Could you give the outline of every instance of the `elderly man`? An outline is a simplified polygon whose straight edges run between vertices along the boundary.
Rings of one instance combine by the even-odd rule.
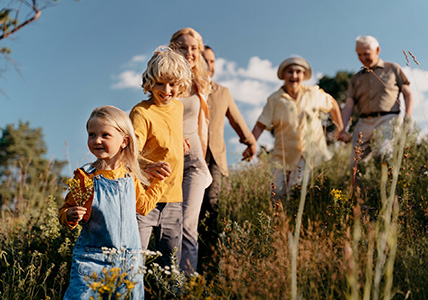
[[[209,216],[206,220],[206,224],[210,231],[215,230],[216,224],[218,200],[221,186],[221,176],[228,176],[228,170],[226,152],[226,148],[224,138],[224,118],[227,117],[232,127],[240,138],[240,142],[248,146],[252,155],[256,154],[256,141],[245,122],[239,110],[228,89],[211,80],[211,91],[207,102],[210,112],[210,118],[208,138],[208,148],[206,158],[213,179],[212,183],[206,190],[201,210],[200,219],[205,218],[208,212]],[[203,56],[208,64],[210,77],[213,77],[215,70],[215,56],[213,51],[210,46],[205,46],[205,50]],[[203,231],[201,231],[202,238],[206,243],[207,236],[204,237]]]
[[[409,82],[399,66],[395,63],[385,62],[379,58],[380,48],[378,41],[373,36],[358,36],[356,39],[356,51],[359,59],[363,65],[362,69],[352,77],[348,89],[348,94],[345,106],[342,110],[342,117],[344,124],[348,123],[356,105],[358,110],[359,118],[358,122],[353,132],[352,143],[353,149],[359,145],[363,152],[360,156],[362,158],[368,158],[368,154],[373,151],[373,154],[380,155],[387,159],[392,155],[392,137],[397,124],[398,116],[400,110],[399,93],[403,93],[405,108],[405,118],[410,117],[412,112],[413,102],[412,94],[409,87]],[[348,137],[345,126],[339,136],[340,140],[347,141]],[[350,162],[351,169],[355,164],[356,151],[352,151]],[[360,133],[362,134],[361,141],[359,142]]]

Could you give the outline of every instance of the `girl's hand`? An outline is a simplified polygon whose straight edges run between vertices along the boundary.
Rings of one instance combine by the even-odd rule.
[[[172,170],[168,162],[164,162],[162,161],[160,162],[147,164],[144,168],[144,170],[150,177],[155,178],[162,180],[170,176]]]
[[[67,219],[68,221],[73,223],[77,223],[81,220],[82,220],[87,210],[87,208],[79,206],[75,206],[77,207],[72,207],[68,209],[66,213]]]

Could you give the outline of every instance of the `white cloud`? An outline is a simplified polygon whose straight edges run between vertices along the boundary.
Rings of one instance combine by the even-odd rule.
[[[410,82],[410,86],[413,96],[413,104],[414,102],[412,117],[413,121],[419,124],[420,127],[423,128],[427,127],[428,123],[428,71],[421,70],[420,68],[415,68],[413,69],[407,66],[403,68],[403,71],[408,78]]]
[[[114,81],[116,81],[115,83],[111,85],[112,88],[117,89],[124,89],[128,88],[137,89],[141,89],[141,74],[136,72],[136,71],[131,70],[127,70],[114,77]]]
[[[111,84],[111,88],[116,89],[141,89],[141,74],[145,69],[145,65],[148,60],[149,56],[145,54],[140,54],[134,56],[127,62],[123,64],[121,68],[125,70],[118,75],[112,75],[113,83]]]

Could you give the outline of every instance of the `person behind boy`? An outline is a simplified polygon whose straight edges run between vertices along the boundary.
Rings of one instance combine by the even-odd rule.
[[[333,120],[337,128],[336,137],[343,127],[342,120],[339,107],[335,99],[317,86],[305,86],[302,81],[311,79],[312,70],[310,64],[304,59],[300,57],[291,57],[282,62],[278,69],[278,78],[284,81],[284,85],[277,91],[270,95],[264,108],[252,132],[257,140],[263,131],[274,129],[275,139],[273,153],[274,191],[276,199],[284,198],[294,185],[301,183],[305,164],[309,164],[310,169],[324,160],[329,160],[332,156],[328,150],[323,129],[319,115],[321,111],[325,113],[330,112]],[[244,159],[252,159],[251,150],[247,149],[243,154]]]
[[[205,218],[204,224],[200,230],[201,238],[203,242],[200,251],[200,259],[202,259],[211,252],[210,249],[216,241],[218,206],[218,202],[221,186],[221,180],[222,176],[228,176],[228,169],[226,151],[226,147],[224,137],[224,120],[226,116],[230,124],[240,138],[240,142],[250,147],[252,156],[256,153],[256,141],[248,127],[228,89],[211,80],[211,91],[208,97],[207,103],[210,111],[210,120],[208,130],[208,147],[206,155],[206,160],[213,180],[210,186],[206,189],[202,205],[200,216],[201,220]],[[203,56],[208,65],[210,78],[214,77],[215,69],[215,54],[210,46],[205,45]]]
[[[75,228],[80,220],[82,229],[73,249],[73,258],[70,277],[70,283],[63,299],[88,299],[96,297],[96,291],[89,287],[88,278],[94,274],[101,275],[104,268],[109,269],[115,267],[121,268],[123,273],[129,274],[125,278],[135,283],[131,295],[124,284],[118,287],[112,294],[128,295],[133,299],[144,299],[144,291],[142,270],[143,264],[139,253],[141,248],[135,211],[143,215],[149,213],[163,193],[163,187],[154,182],[153,186],[144,188],[141,183],[148,184],[148,180],[140,170],[138,162],[138,149],[137,142],[130,119],[126,113],[113,106],[105,106],[94,109],[87,123],[88,139],[88,146],[92,154],[96,156],[97,160],[78,169],[74,173],[74,179],[70,180],[68,193],[64,204],[59,210],[59,220],[61,224],[71,229]],[[102,252],[104,248],[121,251],[111,261],[107,255]]]
[[[155,248],[163,254],[160,261],[163,265],[171,265],[171,256],[174,252],[178,263],[181,257],[182,237],[182,207],[183,151],[183,104],[176,99],[190,88],[191,80],[191,72],[187,63],[183,57],[169,48],[157,50],[148,63],[146,71],[142,74],[142,85],[144,92],[149,93],[149,99],[141,102],[131,109],[130,116],[138,140],[140,155],[140,165],[151,177],[163,180],[157,183],[166,187],[162,196],[153,211],[145,216],[137,214],[142,250],[147,249],[153,228]]]
[[[359,59],[363,65],[362,69],[352,77],[348,87],[348,94],[345,106],[342,110],[342,115],[343,121],[347,124],[353,114],[354,106],[358,107],[359,119],[353,132],[352,141],[352,150],[359,145],[363,152],[361,158],[368,158],[371,151],[371,144],[376,141],[380,146],[377,155],[384,155],[387,160],[392,154],[392,140],[394,131],[396,128],[398,115],[400,112],[399,96],[402,92],[406,109],[405,114],[406,118],[411,117],[413,102],[413,97],[409,86],[409,82],[398,64],[383,61],[379,56],[380,48],[378,41],[373,36],[358,36],[356,39],[356,51]],[[341,132],[339,138],[344,141],[348,141],[348,135],[345,127]],[[356,154],[353,150],[350,159],[350,167],[354,167]],[[359,141],[359,132],[363,133],[361,138],[362,144]]]

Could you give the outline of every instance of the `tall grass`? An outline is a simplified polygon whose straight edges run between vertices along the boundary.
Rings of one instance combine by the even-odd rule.
[[[300,299],[428,299],[428,196],[427,141],[417,142],[418,133],[413,130],[397,146],[394,160],[389,165],[373,160],[360,164],[361,169],[359,186],[355,193],[348,193],[352,188],[352,175],[348,165],[350,149],[339,148],[331,161],[325,163],[311,172],[306,192],[304,186],[297,186],[292,190],[288,201],[280,205],[272,200],[270,164],[268,154],[261,155],[259,163],[240,166],[232,171],[230,177],[224,179],[219,205],[221,230],[214,257],[203,263],[213,267],[205,269],[207,273],[186,278],[171,270],[156,270],[156,266],[150,265],[146,268],[147,299],[290,299],[294,297]],[[68,285],[72,248],[78,233],[61,227],[56,220],[58,207],[55,201],[46,190],[38,210],[33,210],[27,197],[17,214],[8,209],[2,209],[0,224],[0,299],[61,299]],[[300,234],[296,240],[296,229]]]

